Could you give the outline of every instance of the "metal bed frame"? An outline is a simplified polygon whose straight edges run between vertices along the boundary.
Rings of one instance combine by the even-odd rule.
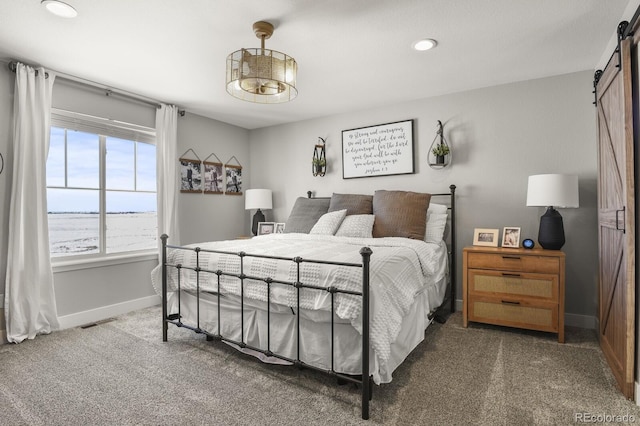
[[[161,237],[162,245],[162,296],[163,342],[168,341],[168,323],[190,329],[199,334],[205,334],[208,341],[221,341],[234,344],[241,348],[247,348],[288,362],[300,368],[307,368],[330,375],[343,382],[351,382],[361,386],[361,411],[363,420],[369,419],[369,403],[373,395],[373,381],[369,371],[369,314],[370,257],[373,251],[368,247],[363,247],[359,252],[362,258],[362,263],[346,263],[309,259],[272,256],[242,252],[234,252],[167,245],[168,236],[164,233]],[[300,360],[300,315],[296,314],[297,318],[296,330],[297,336],[296,359],[280,355],[271,351],[270,346],[271,286],[275,284],[293,287],[297,290],[297,307],[300,312],[300,289],[309,289],[331,293],[331,368],[326,370],[304,362]],[[337,293],[362,296],[362,376],[353,376],[334,371],[334,300]],[[262,281],[267,287],[267,350],[247,344],[244,340],[244,280]],[[300,265],[304,263],[325,264],[358,268],[362,269],[362,292],[342,290],[334,287],[327,288],[300,282]],[[240,280],[240,296],[241,340],[237,341],[224,336],[220,332],[220,280],[221,276],[235,277]],[[447,321],[443,311],[449,301],[451,313],[455,312],[456,262],[455,241],[456,237],[455,216],[455,185],[450,185],[450,193],[435,193],[431,196],[450,196],[450,217],[451,225],[449,259],[450,265],[449,296],[445,298],[441,305],[429,314],[429,318],[441,323]],[[278,280],[267,277],[252,276],[244,274],[244,260],[248,257],[295,262],[297,274],[294,282]],[[217,276],[217,329],[214,333],[200,328],[200,273],[213,274]],[[181,268],[196,272],[196,325],[190,325],[182,322],[180,297],[181,291]],[[240,263],[240,274],[225,272],[221,270],[210,270],[200,267],[200,254],[205,252],[238,256]],[[167,268],[176,268],[178,272],[177,289],[178,313],[167,313]],[[196,267],[189,267],[178,264],[167,264],[167,249],[187,250],[196,252]]]

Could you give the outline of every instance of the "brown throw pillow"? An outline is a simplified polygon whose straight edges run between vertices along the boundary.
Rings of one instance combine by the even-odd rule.
[[[430,200],[432,194],[403,191],[389,191],[379,190],[374,192],[373,201],[373,212],[375,219],[373,230],[373,238],[386,237],[402,237],[423,240],[424,238],[426,226],[426,215]]]
[[[373,199],[373,195],[347,194],[343,194],[333,193],[330,201],[329,210],[327,211],[331,212],[346,209],[348,215],[372,214],[373,210],[372,203]]]

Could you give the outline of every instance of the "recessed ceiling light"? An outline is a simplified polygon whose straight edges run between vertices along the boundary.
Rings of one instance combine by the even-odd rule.
[[[57,16],[67,18],[73,18],[77,16],[77,11],[70,5],[66,3],[56,0],[42,0],[41,4],[45,6],[49,12],[53,13]]]
[[[413,44],[413,48],[418,51],[424,51],[429,50],[433,48],[437,45],[436,41],[432,39],[424,39],[422,40],[417,41]]]

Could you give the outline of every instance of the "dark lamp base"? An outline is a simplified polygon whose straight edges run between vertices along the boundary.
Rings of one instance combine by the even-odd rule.
[[[539,244],[545,249],[554,250],[560,250],[565,243],[565,237],[562,217],[559,212],[552,207],[548,207],[545,213],[540,219],[540,223],[538,239]]]
[[[258,209],[253,217],[252,226],[252,231],[253,235],[257,235],[258,225],[259,222],[263,222],[265,221],[265,217],[263,213],[262,213],[260,209]]]

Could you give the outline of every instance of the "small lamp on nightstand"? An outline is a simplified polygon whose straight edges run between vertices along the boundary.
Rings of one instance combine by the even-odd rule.
[[[257,235],[258,223],[265,221],[265,217],[261,210],[262,209],[272,209],[272,191],[267,189],[248,189],[245,193],[245,210],[257,209],[252,222],[252,231],[253,235]]]
[[[547,207],[545,214],[541,217],[539,230],[538,241],[541,246],[545,249],[558,250],[564,245],[565,241],[563,222],[562,215],[553,207],[570,208],[579,208],[578,177],[573,175],[551,174],[536,175],[529,176],[528,181],[527,206],[542,206]]]

